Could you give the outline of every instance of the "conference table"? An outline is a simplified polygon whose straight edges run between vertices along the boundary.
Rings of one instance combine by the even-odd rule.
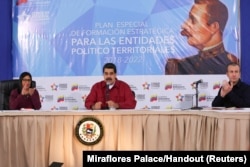
[[[65,167],[82,167],[83,150],[115,150],[119,151],[126,150],[137,150],[141,151],[148,150],[174,150],[178,151],[187,150],[250,150],[250,109],[235,109],[229,110],[208,108],[201,110],[180,110],[176,109],[156,110],[125,110],[107,111],[103,110],[93,111],[89,110],[79,111],[17,111],[0,111],[0,158],[1,166],[6,167],[46,167],[53,162],[63,162]],[[91,145],[85,145],[78,140],[75,133],[76,127],[81,120],[89,117],[95,118],[100,121],[103,127],[103,136],[97,144]]]

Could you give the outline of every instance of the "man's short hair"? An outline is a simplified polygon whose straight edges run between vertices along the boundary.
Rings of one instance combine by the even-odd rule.
[[[111,69],[113,69],[115,74],[117,72],[115,64],[111,63],[106,63],[103,67],[103,74],[104,72],[104,71],[106,68]]]
[[[227,70],[228,72],[228,67],[231,66],[238,66],[240,70],[240,65],[238,63],[232,62],[228,64],[227,65]]]
[[[219,0],[194,0],[195,4],[207,4],[208,19],[208,23],[209,25],[215,22],[219,22],[218,23],[220,27],[221,32],[223,32],[227,22],[228,18],[228,10],[226,6]]]

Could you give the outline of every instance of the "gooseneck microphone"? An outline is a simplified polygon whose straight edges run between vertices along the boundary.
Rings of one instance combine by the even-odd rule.
[[[196,99],[195,98],[196,104],[196,105],[190,109],[197,110],[201,110],[202,108],[203,107],[199,107],[198,104],[198,92],[199,94],[198,89],[198,84],[203,82],[203,80],[201,79],[192,83],[196,85],[195,89],[196,89],[195,97]]]
[[[198,84],[203,82],[203,80],[201,79],[192,83],[194,84]]]

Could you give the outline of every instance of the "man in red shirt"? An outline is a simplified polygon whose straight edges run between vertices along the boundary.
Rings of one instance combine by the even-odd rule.
[[[117,72],[115,64],[111,63],[106,63],[103,67],[103,72],[104,80],[99,82],[95,83],[91,89],[91,90],[85,101],[85,107],[88,109],[98,110],[105,109],[134,109],[136,105],[137,101],[136,103],[135,97],[131,89],[128,84],[123,81],[117,79],[116,72]]]

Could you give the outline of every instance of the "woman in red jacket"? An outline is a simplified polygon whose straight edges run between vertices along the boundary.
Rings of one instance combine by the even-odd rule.
[[[32,88],[32,77],[30,73],[28,72],[24,72],[20,75],[19,80],[20,83],[19,88],[17,88],[12,90],[11,93],[9,101],[10,105],[9,106],[11,110],[29,109],[33,109],[38,110],[41,108],[41,104],[40,97],[38,91],[34,88]]]

